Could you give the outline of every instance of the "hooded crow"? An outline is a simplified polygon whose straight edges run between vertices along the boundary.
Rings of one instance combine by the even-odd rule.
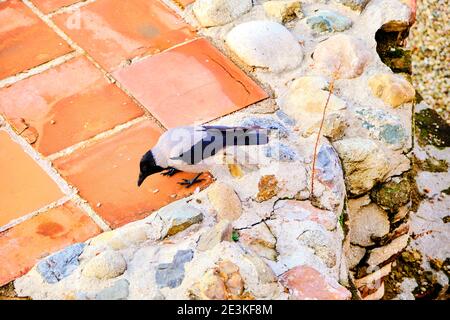
[[[264,145],[268,143],[268,130],[258,127],[238,127],[216,126],[205,126],[187,126],[174,128],[167,131],[160,137],[156,145],[143,156],[140,162],[140,172],[138,182],[138,187],[142,184],[148,176],[161,172],[165,175],[171,176],[180,171],[199,173],[194,179],[190,180],[185,179],[179,183],[188,187],[203,180],[198,177],[204,172],[218,163],[214,156],[220,151],[229,147],[256,145]]]

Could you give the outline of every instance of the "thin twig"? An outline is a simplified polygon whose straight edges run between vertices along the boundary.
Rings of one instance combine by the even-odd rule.
[[[311,197],[314,197],[314,185],[315,169],[317,154],[317,150],[319,143],[321,134],[325,120],[326,114],[326,110],[334,90],[334,83],[338,76],[338,71],[340,68],[340,66],[334,74],[330,82],[329,91],[327,99],[324,107],[321,121],[315,144],[313,158],[313,160],[311,178]]]

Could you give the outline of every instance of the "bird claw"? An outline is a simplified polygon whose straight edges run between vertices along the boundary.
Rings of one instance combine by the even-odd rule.
[[[166,176],[172,177],[173,176],[177,173],[181,171],[180,170],[173,168],[169,168],[168,170],[161,173],[161,175]]]
[[[198,179],[198,176],[193,179],[181,179],[183,180],[182,182],[178,182],[178,184],[185,186],[187,188],[189,188],[194,185],[203,181],[205,180],[203,179]]]

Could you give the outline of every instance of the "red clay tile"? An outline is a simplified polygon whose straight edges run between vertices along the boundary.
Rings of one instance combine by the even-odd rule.
[[[134,103],[123,91],[103,77],[102,73],[84,57],[80,57],[40,74],[19,82],[8,88],[0,89],[0,113],[3,112],[15,129],[31,143],[35,142],[33,146],[44,155],[52,154],[74,144],[92,137],[119,124],[144,114],[143,110]]]
[[[139,173],[139,163],[143,154],[156,143],[162,131],[152,121],[148,120],[138,124],[105,140],[99,142],[87,148],[55,161],[55,166],[70,183],[78,188],[80,195],[88,201],[97,213],[103,217],[113,228],[132,221],[144,218],[152,212],[173,201],[189,195],[194,191],[194,187],[187,189],[177,184],[182,178],[192,178],[194,174],[180,173],[172,177],[166,177],[159,174],[149,177],[140,188],[136,187]],[[206,174],[202,187],[211,182],[210,176]]]
[[[0,259],[1,263],[0,274],[0,286],[11,281],[27,272],[42,258],[63,248],[68,245],[75,243],[84,241],[100,233],[100,228],[92,221],[90,217],[72,203],[68,202],[63,205],[45,212],[17,225],[10,229],[0,234]]]
[[[31,0],[32,3],[45,14],[50,13],[57,10],[61,8],[84,0]]]
[[[57,57],[73,51],[71,47],[52,30],[25,5],[21,1],[13,0],[0,2],[0,79],[8,77],[47,62]]]
[[[6,131],[0,131],[0,212],[0,227],[15,219],[19,218],[61,198],[63,194],[56,184],[29,155],[27,155],[17,143],[12,140]]]
[[[58,15],[53,18],[56,24],[60,26],[68,35],[92,56],[106,69],[110,71],[128,59],[147,54],[153,54],[193,38],[195,34],[192,28],[181,20],[177,15],[158,0],[100,0],[83,7],[77,12]]]
[[[184,45],[179,46],[163,53],[144,59],[114,73],[115,77],[167,128],[196,123],[203,123],[233,112],[268,97],[266,93],[242,71],[224,56],[205,39],[199,39]]]

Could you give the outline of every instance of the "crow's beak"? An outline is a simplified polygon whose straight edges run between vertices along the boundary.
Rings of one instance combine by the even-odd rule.
[[[138,181],[137,185],[139,186],[137,187],[140,187],[146,178],[146,177],[148,177],[141,173],[139,175]]]

